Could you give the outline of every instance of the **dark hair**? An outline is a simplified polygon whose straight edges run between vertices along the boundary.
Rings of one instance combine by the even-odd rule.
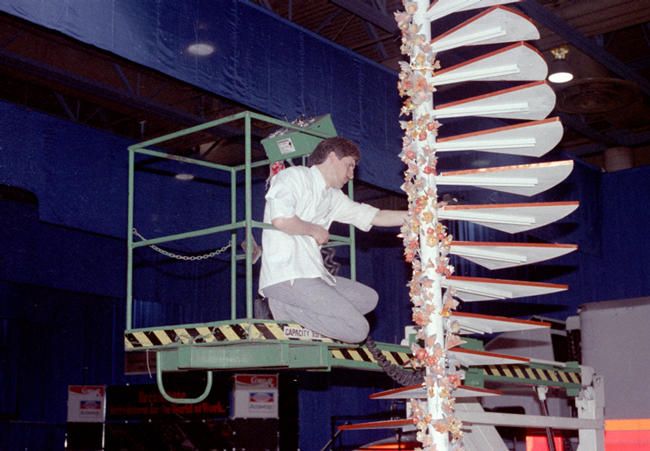
[[[353,157],[357,165],[361,156],[360,151],[356,144],[347,138],[339,137],[333,137],[331,138],[326,138],[319,143],[309,157],[307,164],[309,167],[323,163],[331,152],[334,152],[337,158],[340,159],[349,156]]]

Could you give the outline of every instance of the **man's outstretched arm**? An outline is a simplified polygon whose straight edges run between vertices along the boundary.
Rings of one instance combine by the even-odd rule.
[[[293,216],[292,218],[279,217],[272,220],[272,224],[279,230],[290,235],[305,235],[313,237],[316,241],[318,245],[323,245],[329,241],[329,234],[328,230],[319,225],[308,222],[301,219],[297,216]]]
[[[379,210],[371,222],[372,226],[385,227],[393,227],[402,226],[406,220],[408,212],[400,210]]]

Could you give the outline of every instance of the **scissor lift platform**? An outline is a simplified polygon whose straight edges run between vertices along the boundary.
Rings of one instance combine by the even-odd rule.
[[[156,353],[160,372],[176,372],[193,370],[292,369],[303,369],[328,371],[334,368],[345,368],[372,371],[383,371],[368,346],[345,343],[321,336],[295,323],[270,320],[239,319],[218,322],[127,330],[124,337],[126,350],[133,358],[137,354]],[[465,385],[482,388],[486,382],[511,384],[542,385],[565,389],[576,393],[581,387],[581,369],[576,363],[544,362],[458,347],[449,351],[465,369]],[[376,347],[389,362],[408,371],[412,350],[407,346],[376,342]]]
[[[381,371],[381,368],[367,347],[345,343],[319,336],[297,324],[270,320],[256,320],[240,319],[209,323],[127,330],[125,334],[125,349],[128,354],[154,352],[158,354],[162,372],[171,372],[191,370],[234,370],[255,368],[260,369],[297,369],[328,370],[337,367],[376,371]],[[381,343],[377,343],[377,347],[390,363],[402,367],[410,360],[410,351],[409,347]]]

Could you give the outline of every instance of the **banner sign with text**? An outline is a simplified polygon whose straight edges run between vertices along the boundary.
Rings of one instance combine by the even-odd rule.
[[[239,374],[234,377],[233,398],[233,418],[278,418],[278,374],[267,375],[261,374]]]
[[[109,386],[107,392],[107,408],[106,415],[108,420],[144,420],[148,419],[161,420],[173,417],[177,419],[192,419],[225,418],[229,417],[229,407],[230,391],[228,386],[214,386],[207,398],[201,402],[193,404],[173,403],[166,400],[160,393],[156,384],[145,384],[147,385]],[[179,399],[188,398],[197,398],[195,394],[181,390],[168,390],[167,394],[173,398]]]
[[[71,385],[68,389],[68,406],[67,421],[72,423],[103,422],[105,411],[105,400],[106,386]]]

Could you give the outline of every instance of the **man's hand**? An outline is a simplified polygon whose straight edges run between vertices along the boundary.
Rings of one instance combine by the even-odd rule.
[[[310,234],[316,241],[319,246],[326,244],[329,240],[329,231],[321,226],[315,224],[311,224],[314,229]]]
[[[329,234],[328,230],[319,225],[304,221],[297,216],[290,218],[279,217],[272,220],[272,224],[279,230],[290,235],[305,235],[310,236],[315,239],[316,242],[319,246],[329,242]]]

